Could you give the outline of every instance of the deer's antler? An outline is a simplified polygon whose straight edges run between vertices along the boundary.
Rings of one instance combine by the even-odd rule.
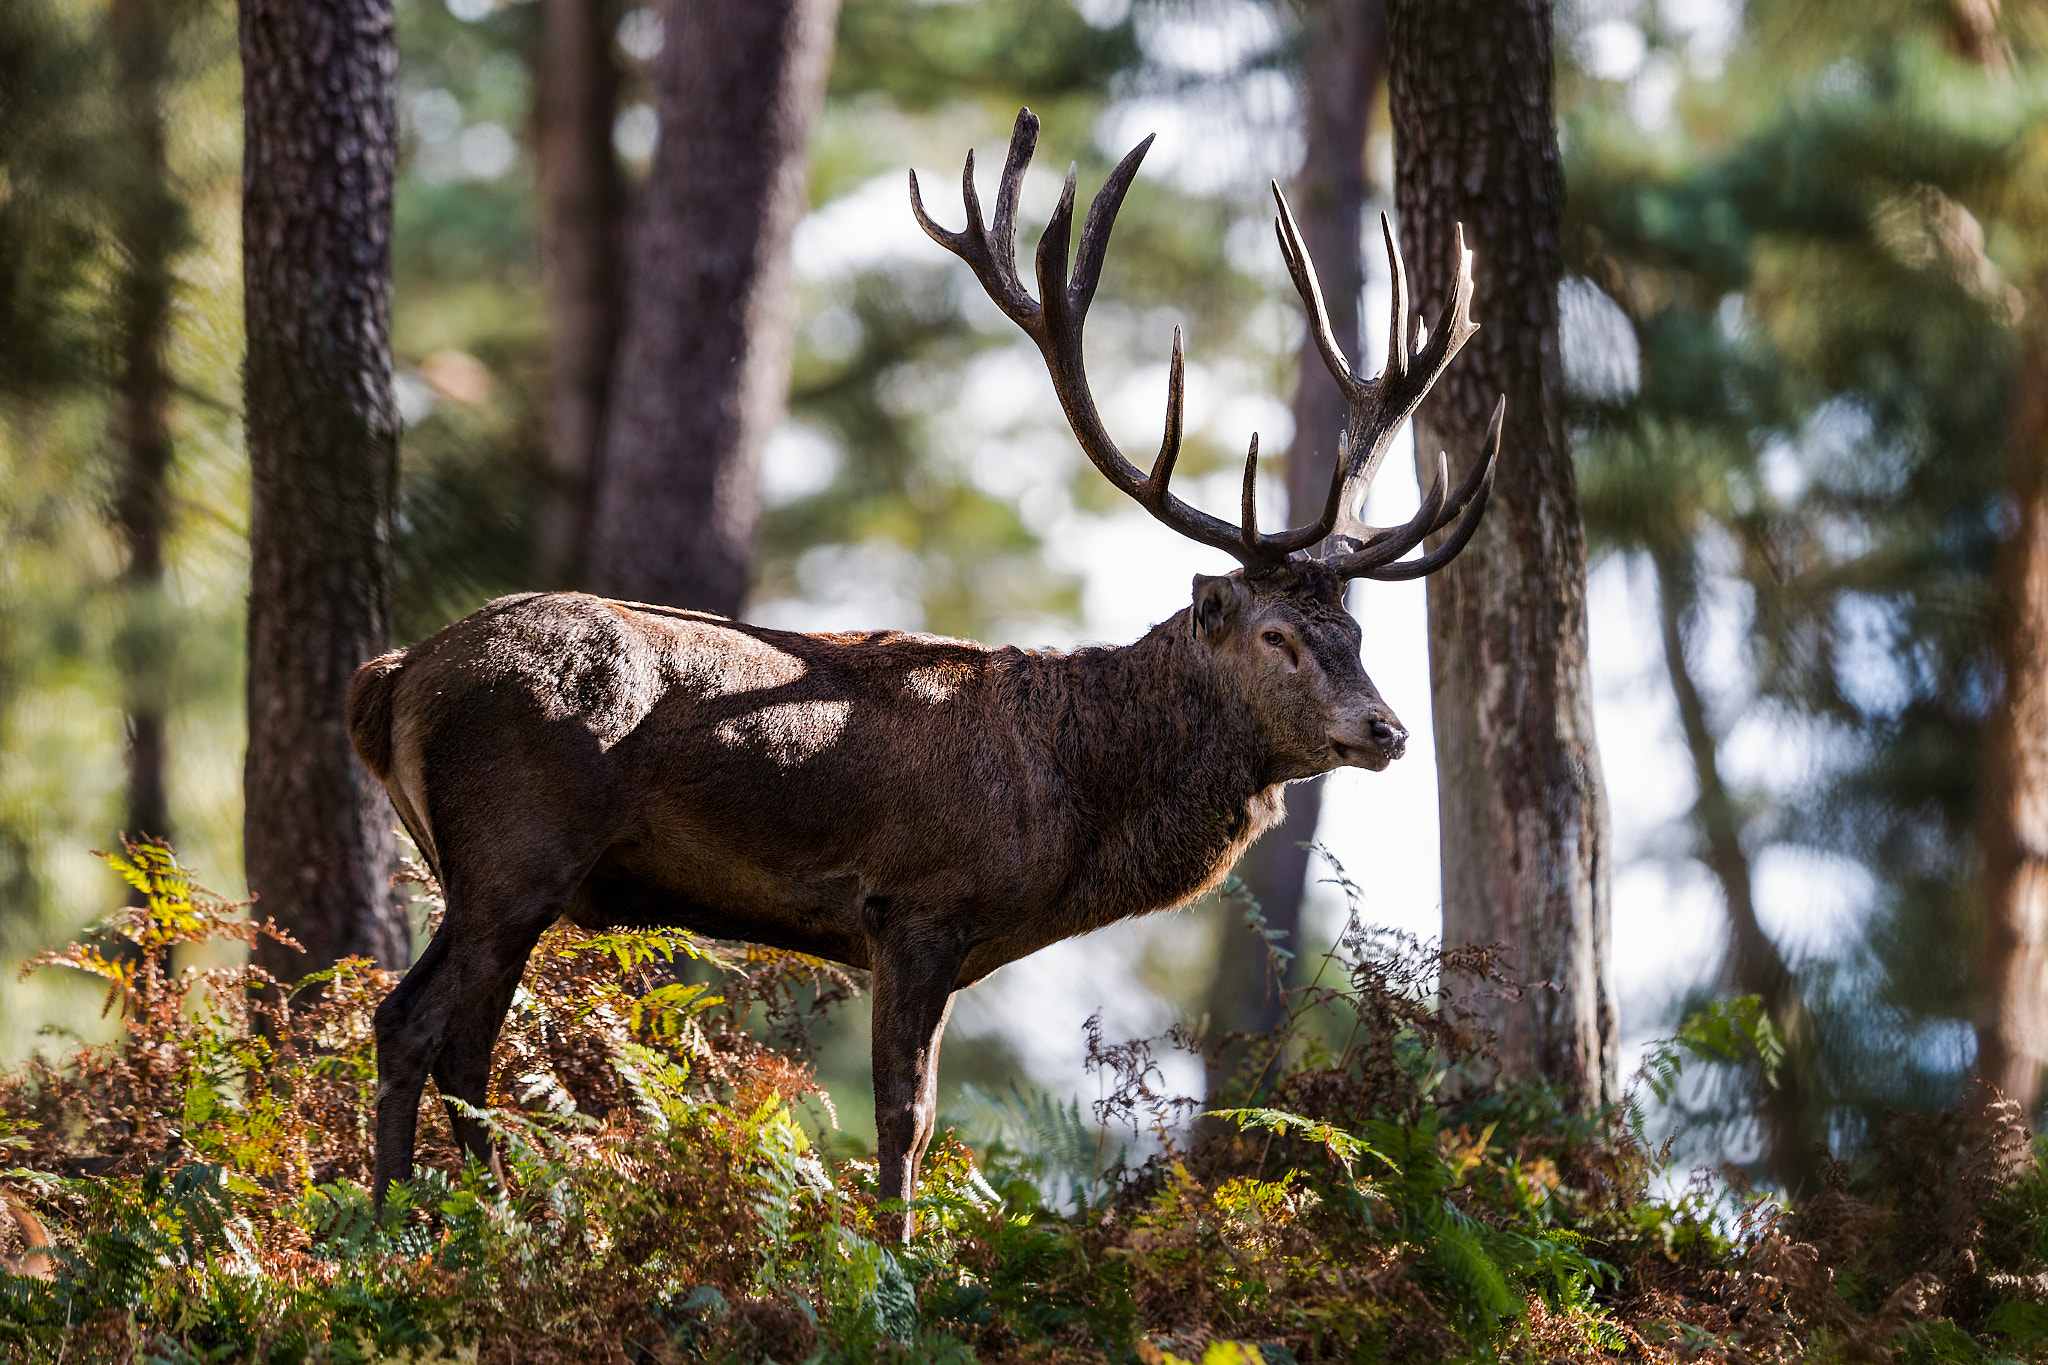
[[[1110,482],[1179,534],[1232,555],[1248,568],[1274,565],[1329,538],[1342,547],[1324,561],[1345,577],[1412,578],[1433,571],[1454,557],[1472,537],[1487,499],[1497,461],[1504,403],[1494,411],[1486,457],[1448,497],[1447,463],[1440,455],[1437,480],[1414,518],[1398,528],[1374,528],[1360,523],[1355,513],[1392,439],[1477,325],[1470,317],[1471,257],[1458,230],[1458,279],[1433,334],[1416,318],[1410,347],[1405,269],[1390,227],[1381,219],[1394,278],[1388,366],[1379,377],[1367,381],[1355,375],[1331,327],[1318,280],[1283,193],[1274,185],[1280,247],[1326,365],[1345,395],[1349,415],[1322,515],[1313,523],[1269,535],[1258,530],[1256,508],[1257,436],[1252,437],[1246,460],[1240,524],[1235,527],[1178,499],[1169,488],[1182,441],[1185,367],[1181,333],[1175,328],[1163,439],[1149,475],[1127,460],[1104,429],[1087,380],[1083,358],[1083,330],[1117,212],[1153,139],[1147,136],[1113,171],[1091,204],[1070,277],[1067,263],[1077,181],[1070,165],[1061,199],[1040,240],[1035,260],[1040,299],[1034,301],[1019,279],[1016,263],[1016,213],[1022,179],[1035,149],[1040,121],[1027,107],[1017,118],[1000,184],[993,227],[984,227],[970,150],[962,181],[967,224],[960,233],[943,229],[924,210],[914,170],[909,177],[913,213],[929,236],[968,263],[989,296],[1040,348],[1067,419],[1085,453]],[[1440,548],[1414,561],[1396,562],[1423,539],[1457,523]]]

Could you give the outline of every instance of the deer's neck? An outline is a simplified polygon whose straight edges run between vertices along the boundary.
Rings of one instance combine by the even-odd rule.
[[[1235,696],[1211,663],[1206,647],[1190,638],[1184,611],[1130,646],[1034,656],[1010,693],[1015,722],[1037,786],[1052,798],[1065,856],[1074,870],[1059,892],[1065,905],[1047,908],[1082,921],[1070,933],[1147,911],[1185,904],[1220,882],[1247,845],[1280,817],[1279,791],[1245,697]]]

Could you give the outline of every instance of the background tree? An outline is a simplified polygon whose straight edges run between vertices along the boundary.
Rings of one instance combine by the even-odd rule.
[[[125,553],[121,578],[126,618],[115,652],[125,711],[127,790],[122,829],[134,836],[170,837],[172,833],[166,777],[168,705],[163,682],[172,674],[173,624],[165,608],[166,541],[173,521],[171,409],[176,387],[169,356],[174,295],[173,257],[192,243],[187,207],[171,178],[165,142],[164,108],[179,75],[174,65],[187,7],[179,0],[114,0],[108,11],[121,129],[122,166],[112,196],[114,242],[120,266],[112,331],[119,349],[114,385],[119,396],[116,440],[122,463],[112,510]]]
[[[545,0],[537,65],[537,153],[544,206],[549,346],[549,383],[546,444],[551,484],[539,532],[539,582],[571,587],[580,581],[590,528],[592,483],[603,432],[623,302],[626,189],[612,144],[622,77],[613,53],[621,7],[612,0]]]
[[[1999,546],[1994,577],[1993,645],[1998,689],[1984,744],[1985,787],[1979,825],[1987,925],[1984,953],[1985,999],[1978,1029],[1978,1073],[2033,1113],[2041,1109],[2043,1069],[2048,1067],[2048,331],[2039,320],[2048,292],[2036,290],[2029,302],[2030,333],[2022,346],[2007,439],[2007,478],[2003,497],[2011,524]]]
[[[1580,455],[1583,503],[1595,551],[1623,548],[1640,553],[1651,570],[1663,661],[1696,788],[1691,811],[1696,854],[1715,878],[1728,920],[1722,985],[1733,993],[1757,997],[1785,1048],[1774,1078],[1749,1072],[1745,1104],[1763,1125],[1763,1160],[1781,1189],[1810,1190],[1819,1174],[1819,1145],[1826,1137],[1824,1106],[1813,1075],[1819,1036],[1802,984],[1760,919],[1754,865],[1749,845],[1750,804],[1727,778],[1720,753],[1724,740],[1698,675],[1698,638],[1708,623],[1698,543],[1716,523],[1736,530],[1746,551],[1757,551],[1770,530],[1770,512],[1742,421],[1753,409],[1698,408],[1700,351],[1717,351],[1713,308],[1729,282],[1705,262],[1696,262],[1707,296],[1671,290],[1650,320],[1629,316],[1639,335],[1650,333],[1668,344],[1642,346],[1641,389],[1624,412],[1596,414]],[[1733,489],[1764,512],[1747,516],[1737,511]],[[1745,370],[1739,357],[1718,356],[1729,369]]]
[[[2037,248],[2019,262],[2013,300],[2021,332],[2006,429],[2001,533],[1993,572],[1991,634],[1994,694],[1984,740],[1984,787],[1977,827],[1986,923],[1980,975],[1983,994],[1977,1028],[1978,1074],[2034,1114],[2040,1114],[2048,1059],[2048,320],[2048,263]],[[2016,51],[2038,62],[2048,16],[2039,5],[2014,5],[2018,42],[1999,28],[1996,6],[1957,4],[1950,7],[1950,38],[1959,53],[2001,85],[2015,79]],[[2048,217],[2036,158],[2006,184],[1999,206],[2035,240]],[[1956,262],[1983,278],[1969,259]]]
[[[760,453],[784,409],[795,323],[788,264],[789,238],[806,205],[807,135],[824,87],[838,0],[719,0],[669,5],[664,18],[660,137],[634,229],[629,300],[597,483],[589,563],[592,586],[609,595],[737,614],[745,595],[756,518]]]
[[[1618,1021],[1608,962],[1610,918],[1607,817],[1592,717],[1585,595],[1585,551],[1567,435],[1558,330],[1564,188],[1554,121],[1551,5],[1545,0],[1390,0],[1390,92],[1396,151],[1396,198],[1416,299],[1430,318],[1454,279],[1454,228],[1459,223],[1477,259],[1474,316],[1482,328],[1416,416],[1418,467],[1442,448],[1461,460],[1476,458],[1497,396],[1506,394],[1507,415],[1501,466],[1485,525],[1459,561],[1429,584],[1430,645],[1442,848],[1445,941],[1506,944],[1520,980],[1546,984],[1486,1005],[1509,1074],[1552,1080],[1580,1104],[1616,1098]]]
[[[396,159],[395,26],[385,0],[244,0],[240,12],[246,140],[242,211],[248,351],[244,405],[252,488],[245,842],[249,888],[307,949],[304,957],[259,947],[258,960],[289,979],[356,953],[395,967],[410,961],[408,924],[389,881],[397,857],[388,803],[352,753],[345,722],[345,693],[356,666],[389,643],[391,591],[390,520],[396,495],[398,418],[392,394],[389,340],[392,193]]]

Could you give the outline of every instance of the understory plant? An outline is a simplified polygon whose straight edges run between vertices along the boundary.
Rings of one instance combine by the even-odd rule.
[[[2048,1185],[2018,1113],[1988,1095],[1951,1114],[1901,1116],[1863,1161],[1832,1165],[1826,1191],[1795,1208],[1707,1174],[1681,1183],[1645,1137],[1639,1103],[1574,1114],[1549,1093],[1493,1080],[1476,995],[1517,989],[1490,950],[1433,948],[1351,922],[1267,1038],[1215,1038],[1178,1028],[1164,1040],[1224,1066],[1208,1111],[1165,1086],[1151,1041],[1089,1040],[1106,1092],[1094,1115],[1041,1094],[972,1097],[970,1116],[926,1153],[910,1242],[880,1239],[871,1164],[823,1155],[808,1027],[860,983],[828,963],[670,933],[552,930],[534,954],[494,1058],[490,1106],[475,1113],[497,1140],[493,1166],[460,1159],[439,1097],[423,1102],[420,1167],[377,1211],[369,1194],[375,1067],[370,1013],[395,978],[359,960],[287,985],[250,966],[174,967],[197,944],[287,936],[201,889],[165,845],[138,842],[109,859],[138,894],[83,941],[27,965],[96,976],[121,1027],[113,1042],[31,1059],[0,1082],[0,1347],[9,1361],[777,1361],[1058,1361],[1839,1360],[1980,1361],[2042,1359],[2048,1334]],[[1636,1097],[1667,1095],[1692,1059],[1770,1068],[1777,1044],[1753,1000],[1707,1010],[1651,1055]],[[1150,1130],[1152,1156],[1132,1165],[1117,1129]]]

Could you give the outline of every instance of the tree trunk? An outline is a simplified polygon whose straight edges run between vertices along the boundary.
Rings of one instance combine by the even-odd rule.
[[[1384,0],[1318,0],[1307,8],[1301,35],[1306,136],[1305,164],[1290,198],[1306,245],[1322,280],[1332,331],[1355,360],[1359,355],[1359,304],[1364,282],[1361,249],[1364,207],[1370,191],[1363,160],[1372,104],[1385,64]],[[1321,778],[1292,784],[1286,791],[1287,818],[1249,850],[1235,871],[1263,909],[1268,928],[1285,932],[1284,946],[1300,953],[1300,922],[1310,858],[1302,845],[1315,839],[1321,808]],[[1285,465],[1289,506],[1294,520],[1322,505],[1347,412],[1343,396],[1329,375],[1311,336],[1303,335],[1293,407],[1295,432]],[[1221,1028],[1266,1032],[1279,1025],[1285,1001],[1271,987],[1263,941],[1250,940],[1234,918],[1224,927],[1212,997],[1212,1013]]]
[[[1998,548],[1993,574],[1994,612],[1990,632],[1999,688],[1982,736],[1983,785],[1977,821],[1985,922],[1978,973],[1977,1075],[2034,1116],[2041,1112],[2044,1068],[2048,1068],[2048,333],[2039,320],[2046,298],[2039,288],[2030,291],[2007,437],[2006,503],[2014,522]],[[1990,73],[2010,73],[2012,50],[1998,27],[1999,5],[1981,0],[1954,0],[1950,7],[1950,38],[1958,53]]]
[[[1677,551],[1652,550],[1651,559],[1657,578],[1663,650],[1696,780],[1695,820],[1704,842],[1704,861],[1721,886],[1730,925],[1726,977],[1738,993],[1757,995],[1786,1048],[1775,1085],[1760,1085],[1754,1098],[1765,1133],[1765,1153],[1775,1179],[1791,1197],[1815,1192],[1819,1173],[1817,1144],[1827,1137],[1813,1108],[1812,1073],[1818,1039],[1815,1025],[1794,976],[1776,946],[1762,928],[1756,912],[1751,864],[1742,842],[1739,809],[1718,772],[1718,742],[1708,722],[1705,705],[1691,673],[1685,647],[1685,623],[1694,617],[1697,594],[1686,547]]]
[[[1579,1104],[1616,1097],[1616,1011],[1608,964],[1610,921],[1607,818],[1592,720],[1585,603],[1585,548],[1564,424],[1558,325],[1563,183],[1554,125],[1551,8],[1544,0],[1390,0],[1390,95],[1396,142],[1396,197],[1417,300],[1432,321],[1454,278],[1454,229],[1461,221],[1475,257],[1477,333],[1416,417],[1418,469],[1427,480],[1440,447],[1462,462],[1476,458],[1496,396],[1506,393],[1507,424],[1499,473],[1483,525],[1460,559],[1428,582],[1446,942],[1505,942],[1527,993],[1484,1002],[1507,1075],[1559,1085]]]
[[[396,487],[398,420],[392,397],[389,334],[391,216],[395,155],[395,32],[389,0],[241,0],[239,19],[245,110],[243,227],[247,345],[245,419],[252,483],[245,837],[247,875],[259,907],[299,937],[305,956],[258,947],[260,964],[290,978],[358,953],[399,968],[410,960],[403,904],[388,883],[395,864],[394,820],[382,790],[353,755],[343,713],[353,669],[386,646],[391,596],[390,521]]]
[[[2037,295],[2026,315],[2029,326],[2015,380],[2016,402],[2008,436],[2006,495],[2014,525],[1998,548],[1994,571],[1995,612],[1990,632],[2001,686],[1984,731],[1979,829],[1986,923],[1981,970],[1983,1002],[1978,1034],[1978,1075],[2034,1114],[2041,1108],[2043,1071],[2048,1065],[2048,331],[2037,318],[2043,299]]]
[[[541,580],[555,587],[580,584],[591,524],[591,492],[617,345],[621,304],[624,188],[611,140],[620,82],[612,43],[619,16],[616,0],[545,0],[539,71],[538,137],[547,261],[547,302],[550,318],[548,457],[552,484],[540,536]]]
[[[133,160],[121,187],[115,220],[122,261],[116,298],[120,469],[113,512],[125,556],[121,579],[125,618],[114,654],[125,716],[127,785],[123,830],[130,835],[168,838],[171,832],[166,785],[166,699],[162,686],[172,642],[164,617],[165,540],[172,514],[168,482],[173,451],[169,423],[173,383],[167,360],[172,294],[171,258],[186,240],[185,208],[169,185],[162,106],[171,31],[158,0],[114,0],[108,12],[127,153]]]
[[[759,499],[757,470],[760,451],[784,409],[794,338],[794,308],[789,275],[789,238],[806,205],[806,134],[821,101],[839,0],[676,0],[667,7],[661,74],[659,143],[637,215],[630,267],[631,286],[598,476],[589,578],[595,589],[615,596],[735,614],[744,599]]]

